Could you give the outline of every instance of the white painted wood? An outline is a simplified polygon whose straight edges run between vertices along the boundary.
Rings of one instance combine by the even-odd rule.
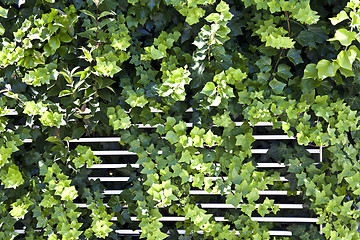
[[[315,223],[319,221],[317,218],[294,217],[251,217],[252,222],[253,221],[262,222],[275,222],[282,223],[280,222],[289,223]],[[176,217],[171,216],[173,217],[162,217],[158,220],[164,222],[176,222],[185,221],[185,217],[180,217],[174,216]],[[215,221],[223,222],[227,222],[228,220],[223,217],[214,217]],[[135,217],[131,217],[129,218],[133,221],[140,221]],[[117,221],[117,217],[114,217],[110,220],[114,221]]]
[[[97,180],[97,179],[101,181],[102,182],[127,182],[129,179],[129,177],[102,177],[98,176],[100,177],[88,177],[89,180]],[[225,180],[225,181],[229,178],[225,177],[205,177],[205,179],[212,180],[212,181],[216,181],[218,179]],[[280,177],[280,180],[278,181],[282,181],[286,182],[289,180],[284,177]],[[189,181],[192,182],[192,177],[190,177]]]
[[[93,151],[94,155],[101,156],[106,156],[117,155],[115,156],[124,155],[136,155],[138,154],[125,150],[105,150],[103,151]],[[266,154],[269,149],[251,149],[251,152],[254,154]],[[308,152],[311,153],[317,154],[320,153],[320,149],[307,149]],[[162,151],[159,151],[158,154],[162,154]]]
[[[282,196],[287,196],[287,191],[279,190],[267,190],[263,191],[259,191],[259,195],[264,195],[269,196],[273,195]],[[210,192],[210,193],[204,190],[191,190],[189,191],[190,195],[219,195],[222,193],[218,192],[214,193],[215,192]],[[123,190],[104,190],[104,193],[102,193],[106,195],[110,195],[117,194],[115,195],[121,194]],[[303,193],[300,191],[296,191],[296,195],[300,195]]]

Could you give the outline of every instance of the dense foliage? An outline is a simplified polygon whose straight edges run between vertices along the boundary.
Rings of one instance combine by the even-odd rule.
[[[272,122],[274,127],[297,139],[296,147],[279,146],[278,160],[288,165],[290,183],[281,185],[283,190],[303,192],[304,201],[323,227],[321,236],[318,229],[299,225],[293,238],[306,239],[358,239],[360,170],[359,158],[360,140],[359,122],[360,100],[360,53],[359,49],[360,1],[311,0],[198,0],[194,1],[156,0],[0,0],[0,29],[1,39],[0,62],[1,89],[0,110],[0,239],[14,239],[18,233],[13,232],[17,223],[26,227],[25,234],[18,237],[28,239],[119,239],[113,230],[131,222],[129,216],[137,216],[142,232],[141,237],[148,239],[163,239],[176,233],[162,226],[160,207],[175,215],[185,217],[185,222],[172,228],[186,229],[188,236],[199,230],[205,231],[197,238],[220,239],[269,239],[268,228],[249,218],[255,213],[261,215],[276,214],[278,207],[268,197],[256,208],[260,190],[275,188],[280,176],[276,171],[259,171],[251,152],[253,127],[257,122]],[[118,196],[112,196],[106,209],[100,181],[88,181],[89,170],[85,167],[101,161],[87,145],[69,149],[68,140],[89,136],[108,136],[121,135],[121,144],[138,155],[139,170],[129,168],[132,173],[127,189]],[[228,214],[226,222],[216,222],[211,214],[200,208],[189,194],[191,187],[224,194],[227,203],[239,208],[243,214]],[[308,145],[324,146],[323,161],[316,165],[304,149]],[[145,131],[135,124],[158,125],[155,131]],[[80,209],[74,202],[88,203],[88,208]],[[8,116],[9,109],[16,109],[18,117]],[[192,116],[186,120],[185,111],[193,108]],[[208,176],[227,176],[213,182]],[[241,127],[234,125],[235,119],[245,122]],[[192,122],[196,126],[187,129],[186,121]],[[23,144],[23,139],[32,139],[32,144]],[[116,215],[118,222],[109,221]]]

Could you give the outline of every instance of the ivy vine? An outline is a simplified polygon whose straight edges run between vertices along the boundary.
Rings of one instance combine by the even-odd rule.
[[[237,0],[198,0],[194,1],[126,0],[0,0],[0,162],[0,239],[120,239],[115,230],[124,227],[141,228],[141,238],[151,239],[180,238],[173,230],[184,229],[186,236],[204,239],[270,239],[269,230],[272,226],[252,221],[253,214],[276,216],[280,207],[270,198],[260,198],[259,191],[278,188],[293,193],[300,190],[303,202],[318,219],[317,226],[290,226],[294,239],[358,239],[360,218],[360,164],[359,160],[360,138],[359,124],[360,98],[360,53],[359,49],[360,1],[324,0]],[[120,145],[137,155],[138,170],[129,166],[130,179],[121,194],[106,199],[101,181],[89,180],[90,166],[102,162],[90,146],[71,144],[72,140],[83,137],[120,135]],[[280,175],[279,171],[264,171],[259,168],[251,150],[254,143],[254,125],[264,121],[296,140],[292,146],[281,144],[268,151],[285,164],[290,181],[279,186]],[[196,197],[190,195],[191,188],[219,194],[238,211],[226,213],[224,222],[216,221],[213,214],[200,206]],[[184,221],[170,229],[161,222],[164,212],[183,217]],[[304,146],[320,146],[324,152],[321,162],[314,160]],[[14,231],[19,227],[26,230],[23,235]],[[143,125],[151,126],[152,130],[144,130]],[[139,223],[130,221],[134,215]],[[78,202],[87,206],[80,209]],[[241,127],[234,123],[242,121]],[[10,114],[15,109],[17,116]]]

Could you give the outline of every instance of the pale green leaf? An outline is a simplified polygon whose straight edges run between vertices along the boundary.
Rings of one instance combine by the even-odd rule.
[[[355,32],[351,32],[346,29],[342,28],[343,29],[338,29],[335,33],[334,37],[328,40],[329,41],[339,41],[341,45],[345,46],[349,46],[355,38],[356,34]]]

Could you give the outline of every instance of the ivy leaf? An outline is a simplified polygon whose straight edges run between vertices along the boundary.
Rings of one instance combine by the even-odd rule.
[[[251,145],[255,140],[250,132],[245,134],[241,134],[236,136],[236,146],[241,146],[243,150],[247,150],[251,148]]]
[[[313,79],[317,79],[318,75],[317,65],[312,63],[313,64],[309,64],[305,67],[303,79],[309,79],[309,78]]]
[[[289,160],[290,164],[288,171],[291,173],[295,173],[296,174],[300,173],[303,169],[303,167],[302,167],[300,162],[299,159],[295,158],[297,159],[291,159]]]
[[[296,39],[296,41],[304,47],[305,46],[314,47],[316,46],[316,42],[315,38],[314,33],[308,30],[304,30],[302,31],[301,31],[295,39]]]
[[[263,204],[260,204],[258,208],[258,212],[263,218],[267,213],[268,215],[269,211],[267,207]]]
[[[305,7],[300,8],[297,12],[293,17],[302,23],[305,23],[310,25],[313,24],[317,23],[319,20],[319,16],[318,16],[316,11],[313,11],[310,7],[310,5],[308,5]]]
[[[320,80],[322,80],[328,77],[334,77],[336,74],[336,72],[339,67],[339,65],[334,62],[331,62],[327,60],[323,59],[324,60],[319,61],[317,65],[316,64],[316,68],[318,71],[318,76]]]
[[[274,78],[269,84],[272,89],[275,92],[273,93],[280,94],[282,93],[284,88],[285,88],[286,84],[279,81]]]
[[[147,53],[148,52],[149,53],[151,58],[155,60],[160,59],[161,59],[165,56],[163,52],[157,49],[153,46],[150,47],[145,49]]]
[[[320,86],[320,85],[319,81],[318,81],[310,78],[306,79],[305,78],[301,79],[300,85],[302,92],[306,94],[307,93],[309,93],[313,91],[316,87]]]
[[[205,14],[205,10],[201,8],[195,7],[190,8],[186,7],[184,7],[178,11],[184,16],[186,16],[186,20],[185,20],[189,25],[193,25],[199,22],[199,19]]]
[[[288,79],[293,76],[293,75],[290,70],[292,68],[285,64],[280,64],[278,67],[277,71],[277,75],[284,79]]]
[[[332,25],[336,25],[341,22],[350,18],[348,17],[347,13],[343,10],[339,12],[336,17],[330,18],[330,20],[332,24]]]
[[[12,153],[12,149],[10,148],[6,148],[3,146],[1,146],[0,149],[0,169],[6,164],[9,162],[10,157]]]
[[[111,222],[104,220],[99,219],[95,221],[94,221],[92,225],[92,229],[94,232],[96,237],[102,238],[106,238],[113,229],[109,227],[113,224]]]
[[[62,190],[61,195],[61,200],[70,201],[75,199],[78,195],[76,190],[74,186],[69,186],[71,187],[66,187]]]
[[[315,198],[316,196],[315,204],[318,205],[327,204],[329,201],[330,200],[326,195],[325,191],[321,191],[321,192],[317,190],[316,193]]]
[[[251,217],[253,211],[256,209],[255,204],[242,204],[241,206],[241,210],[247,215],[250,217]]]
[[[24,183],[24,180],[21,173],[20,172],[18,166],[17,166],[13,164],[10,166],[9,166],[7,170],[4,169],[0,171],[0,178],[5,186],[5,188],[16,188]]]
[[[174,144],[178,142],[179,140],[179,138],[176,133],[172,131],[168,131],[165,137],[165,139],[166,139],[172,144]]]
[[[341,29],[336,30],[334,37],[334,38],[329,39],[328,41],[339,41],[341,45],[345,46],[349,46],[352,42],[354,39],[355,41],[356,34],[355,32],[351,32],[346,29],[343,28]]]
[[[271,34],[267,37],[266,38],[266,46],[268,46],[279,49],[284,48],[293,48],[295,43],[292,38],[288,37],[278,36],[274,36]]]
[[[287,56],[291,62],[295,65],[297,65],[303,63],[303,60],[300,54],[301,54],[301,50],[298,50],[293,48],[288,51]]]
[[[211,95],[215,94],[216,90],[216,87],[214,83],[212,82],[207,82],[202,91],[200,92],[206,95],[207,96],[213,96]]]
[[[9,10],[4,8],[0,6],[0,17],[7,18],[8,12]]]
[[[109,119],[109,125],[112,126],[113,126],[114,130],[122,129],[126,129],[130,127],[131,123],[131,120],[127,113],[120,106],[116,106],[116,109],[112,107],[108,108],[107,113],[107,115]]]
[[[351,49],[347,50],[343,50],[338,54],[337,58],[337,62],[341,67],[349,70],[352,71],[352,65],[355,60],[357,55],[356,51],[355,51]]]
[[[226,195],[226,204],[230,204],[234,206],[236,208],[238,208],[239,204],[242,200],[241,194],[237,193],[233,194],[234,193],[230,193]]]

